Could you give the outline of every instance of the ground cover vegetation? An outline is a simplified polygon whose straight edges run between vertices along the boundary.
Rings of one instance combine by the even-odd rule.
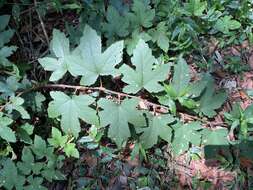
[[[16,1],[0,0],[0,188],[10,190],[76,189],[80,190],[101,189],[253,189],[253,153],[253,71],[253,0],[103,0],[36,1],[26,0]]]

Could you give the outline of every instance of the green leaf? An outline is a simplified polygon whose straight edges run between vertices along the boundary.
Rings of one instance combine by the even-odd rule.
[[[5,46],[1,48],[0,51],[0,57],[5,57],[6,58],[12,55],[15,50],[16,52],[17,48],[16,46]]]
[[[155,65],[155,69],[153,64],[157,62],[155,58],[152,54],[151,50],[148,46],[143,40],[139,40],[139,42],[133,52],[133,56],[131,59],[133,65],[134,65],[136,69],[135,70],[128,66],[124,64],[124,65],[120,67],[120,71],[124,74],[122,79],[125,83],[129,84],[125,87],[124,87],[123,91],[127,93],[136,93],[142,89],[144,88],[145,89],[150,92],[158,92],[163,90],[162,86],[157,82],[162,81],[166,79],[170,69],[170,65],[169,64]]]
[[[109,38],[110,38],[116,35],[120,37],[124,37],[128,35],[129,33],[128,26],[129,28],[129,21],[127,17],[121,16],[118,12],[113,6],[109,6],[107,10],[107,14],[106,19],[107,19],[107,23],[104,24],[104,29],[106,33],[106,37]]]
[[[207,5],[206,1],[201,2],[201,0],[190,0],[189,3],[185,3],[184,5],[186,6],[184,7],[186,12],[187,12],[187,15],[192,16],[201,16],[206,8],[207,6]]]
[[[75,95],[71,97],[67,96],[65,93],[61,92],[53,91],[55,92],[50,92],[50,94],[53,99],[54,100],[50,102],[48,109],[48,113],[50,118],[55,118],[61,115],[61,126],[64,132],[72,134],[76,137],[77,137],[81,129],[80,130],[80,125],[79,118],[88,123],[98,125],[98,119],[95,110],[89,107],[94,101],[95,100],[91,97],[87,95],[81,95],[77,96]]]
[[[22,141],[28,144],[32,144],[33,142],[33,141],[30,136],[31,135],[33,134],[34,126],[27,123],[24,123],[26,124],[20,126],[17,130],[17,132],[16,130],[18,136],[20,140],[21,141]]]
[[[196,98],[199,97],[206,87],[208,82],[208,81],[201,79],[195,82],[190,84],[188,93],[189,93],[192,98]]]
[[[65,56],[70,54],[69,45],[69,41],[66,37],[65,34],[56,29],[54,29],[53,32],[53,38],[50,44],[51,50],[52,48],[52,53],[54,53],[57,58],[64,58]]]
[[[202,132],[203,137],[202,138],[202,143],[205,145],[220,145],[218,146],[225,145],[229,145],[228,138],[227,140],[228,130],[223,128],[224,129],[218,129],[214,130],[204,129]]]
[[[76,147],[76,144],[74,143],[67,143],[64,148],[64,151],[68,157],[72,157],[71,156],[75,158],[79,158],[79,153]]]
[[[82,62],[80,55],[76,55],[74,52],[70,52],[69,45],[69,41],[66,37],[64,33],[63,33],[58,30],[54,30],[53,33],[53,38],[50,45],[51,47],[52,52],[56,57],[57,58],[47,57],[46,57],[38,59],[39,62],[46,71],[53,71],[49,79],[51,81],[56,81],[62,78],[68,70],[72,74],[70,75],[76,76],[76,70],[80,70],[80,65]]]
[[[16,139],[14,131],[9,127],[8,127],[13,121],[13,120],[7,117],[3,117],[3,115],[4,114],[0,113],[0,137],[8,142],[16,142]]]
[[[17,165],[18,169],[25,175],[29,175],[31,173],[33,165],[34,165],[34,157],[30,149],[31,148],[25,147],[24,147],[22,151],[22,162],[18,162]]]
[[[4,186],[7,190],[11,190],[14,188],[17,190],[23,190],[23,186],[25,183],[25,177],[21,175],[18,175],[17,167],[16,166],[12,160],[8,159],[6,159],[3,163],[3,168],[0,169],[0,187]]]
[[[113,140],[116,142],[117,146],[121,147],[123,142],[125,142],[130,136],[130,132],[129,128],[128,123],[130,123],[136,126],[141,126],[145,125],[145,120],[142,114],[142,112],[137,110],[138,101],[135,99],[126,99],[121,102],[121,104],[105,99],[100,99],[98,102],[99,107],[100,107],[104,110],[99,112],[100,122],[101,122],[101,126],[106,127],[104,126],[110,125],[109,131],[108,132],[108,136]]]
[[[188,124],[182,125],[181,124],[173,126],[174,132],[174,137],[172,143],[172,149],[176,156],[178,156],[188,150],[189,148],[190,143],[194,145],[199,146],[201,141],[201,134],[197,131],[201,129],[201,126],[199,122],[193,122]]]
[[[176,113],[176,104],[173,98],[167,94],[165,95],[157,97],[159,98],[159,103],[163,105],[168,106],[170,111],[171,111],[171,113],[175,115]]]
[[[43,179],[44,178],[38,177],[33,177],[31,174],[27,179],[27,180],[29,183],[29,185],[25,186],[25,190],[35,190],[33,189],[42,190],[47,190],[47,188],[43,186],[42,187]]]
[[[30,119],[30,115],[28,113],[22,106],[24,102],[24,99],[20,97],[12,97],[14,96],[10,97],[10,104],[7,104],[6,108],[10,113],[14,110],[18,111],[21,115],[22,119]]]
[[[80,52],[83,59],[83,61],[79,68],[74,71],[75,74],[83,76],[81,80],[81,84],[87,85],[91,85],[95,83],[98,77],[98,76],[113,75],[113,76],[117,74],[114,67],[122,61],[123,41],[121,41],[114,43],[109,47],[102,53],[101,37],[97,35],[96,31],[91,28],[90,26],[86,25],[83,34],[82,38],[80,40],[80,44],[75,52]],[[76,64],[72,64],[74,68],[77,67]]]
[[[184,59],[183,59],[181,55],[178,60],[176,65],[174,67],[174,71],[172,83],[172,87],[177,95],[177,97],[179,97],[185,94],[185,93],[189,87],[189,83],[191,78],[190,74],[190,70],[189,67]]]
[[[1,23],[0,27],[0,31],[2,31],[6,28],[8,24],[10,19],[10,15],[1,15],[0,18],[0,23]]]
[[[201,113],[202,113],[205,115],[210,118],[214,117],[216,114],[215,110],[221,107],[222,105],[225,101],[227,97],[226,93],[224,92],[215,93],[215,86],[214,81],[210,75],[206,75],[202,80],[204,80],[208,81],[203,95],[201,96],[199,109]]]
[[[225,16],[220,18],[219,18],[214,26],[215,29],[225,34],[228,34],[230,30],[235,30],[240,28],[241,26],[240,22],[237,21],[231,18],[233,17],[229,16]]]
[[[16,142],[16,139],[14,131],[8,127],[4,126],[0,126],[0,137],[8,142]]]
[[[0,65],[5,66],[11,66],[11,63],[7,58],[12,55],[15,50],[16,52],[17,47],[15,46],[5,46],[1,48],[0,51]]]
[[[15,76],[11,76],[7,78],[5,82],[0,82],[0,92],[3,93],[4,96],[10,96],[14,95],[16,91],[17,91],[20,86],[19,82],[18,84],[18,80]]]
[[[151,40],[153,38],[146,32],[141,32],[138,30],[136,30],[132,32],[132,34],[131,38],[125,40],[125,43],[127,47],[127,51],[128,55],[132,55],[133,53],[133,51],[138,43],[141,39],[145,41],[146,42]]]
[[[172,129],[167,125],[169,124],[175,121],[175,120],[171,115],[167,114],[158,116],[154,116],[150,114],[148,114],[148,127],[144,128],[137,129],[139,133],[140,132],[144,132],[143,133],[140,137],[140,140],[142,144],[143,148],[148,149],[154,146],[157,142],[159,137],[168,142],[169,143],[170,143],[172,134]]]
[[[34,138],[33,151],[37,156],[42,157],[46,156],[47,154],[47,146],[45,140],[43,140],[40,136],[36,135],[35,136]]]
[[[56,81],[63,77],[63,76],[67,71],[67,66],[65,62],[61,59],[58,60],[54,58],[46,57],[44,58],[38,59],[38,61],[46,71],[53,71],[53,72],[49,79],[51,81]]]
[[[169,48],[169,39],[167,33],[167,28],[165,24],[165,22],[161,22],[157,25],[156,29],[152,30],[151,29],[152,41],[157,43],[158,47],[159,47],[165,52],[167,52]]]
[[[142,27],[140,26],[147,28],[151,27],[154,24],[152,23],[155,16],[155,9],[152,9],[150,5],[150,1],[148,0],[143,1],[141,0],[135,0],[133,1],[132,10],[134,12],[128,13],[127,17],[130,19],[130,26],[135,29],[135,28]]]
[[[1,49],[4,45],[4,44],[8,43],[13,36],[14,34],[14,30],[10,29],[0,32],[0,47]]]
[[[38,92],[33,92],[35,93],[29,93],[25,98],[25,102],[27,106],[31,107],[34,112],[40,112],[42,111],[42,107],[43,103],[46,99],[45,97],[42,93]]]
[[[62,135],[61,133],[57,128],[53,127],[52,130],[52,138],[48,138],[48,140],[49,144],[55,147],[56,148],[61,147],[62,149],[67,142],[68,138],[68,136],[67,135],[63,136]]]

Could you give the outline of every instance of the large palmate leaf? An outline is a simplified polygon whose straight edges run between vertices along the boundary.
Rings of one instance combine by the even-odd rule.
[[[193,122],[188,124],[182,125],[180,124],[176,125],[173,127],[174,131],[174,136],[172,144],[172,149],[175,154],[175,155],[179,155],[183,153],[189,149],[189,147],[190,143],[194,145],[199,146],[201,141],[201,134],[197,131],[201,129],[201,126],[199,122]]]
[[[56,81],[62,78],[67,71],[68,71],[74,76],[75,76],[76,70],[80,70],[79,66],[82,62],[82,61],[80,57],[81,56],[75,55],[71,52],[70,53],[69,45],[69,41],[66,37],[64,33],[63,33],[58,30],[54,29],[53,32],[53,38],[50,45],[51,47],[52,54],[56,56],[56,58],[51,57],[47,57],[39,59],[38,60],[39,62],[46,71],[51,71],[53,72],[50,77],[49,81]]]
[[[61,32],[58,30],[54,29],[53,34],[53,38],[50,45],[52,54],[56,56],[56,58],[50,57],[46,57],[38,60],[45,70],[49,71],[53,71],[52,75],[50,77],[49,81],[54,81],[58,80],[62,78],[66,72],[70,72],[72,76],[77,76],[78,74],[82,69],[81,65],[83,61],[80,55],[75,53],[77,52],[75,51],[70,52],[69,44],[69,40],[70,39],[66,38],[65,34]]]
[[[77,75],[82,75],[81,84],[87,85],[91,85],[95,83],[99,75],[115,75],[116,71],[114,67],[121,62],[122,58],[123,45],[123,41],[116,42],[109,47],[102,53],[101,37],[97,35],[96,31],[91,28],[90,26],[86,25],[83,34],[82,38],[80,40],[80,44],[76,51],[77,54],[81,54],[83,61],[81,65],[78,63],[73,63],[73,67],[78,68],[73,72]]]
[[[154,67],[154,63],[158,62],[152,54],[151,50],[145,42],[141,39],[138,43],[136,47],[133,52],[133,56],[131,59],[132,63],[135,67],[135,70],[130,67],[126,65],[121,66],[120,71],[124,74],[122,79],[125,83],[129,84],[123,89],[124,92],[129,93],[136,93],[143,88],[150,92],[158,92],[163,90],[162,86],[157,82],[162,81],[164,81],[169,73],[170,65],[168,64],[156,65],[155,69]]]
[[[152,37],[152,41],[157,43],[158,46],[165,52],[167,52],[169,48],[169,40],[167,32],[168,28],[166,26],[165,22],[161,22],[157,25],[156,29],[152,29],[150,30]]]
[[[128,123],[130,123],[136,126],[144,126],[146,123],[141,111],[137,110],[138,100],[134,99],[126,99],[121,102],[121,104],[116,103],[110,100],[104,99],[100,99],[98,102],[99,107],[100,107],[104,110],[100,112],[99,111],[100,121],[102,126],[105,126],[110,125],[109,131],[108,132],[108,136],[113,140],[114,140],[119,147],[122,146],[122,143],[127,140],[130,136],[130,132],[129,128]]]
[[[227,97],[227,96],[225,92],[221,92],[217,93],[215,91],[215,86],[214,81],[210,75],[207,75],[202,79],[208,81],[206,85],[206,88],[203,95],[201,96],[199,109],[201,113],[211,118],[215,116],[216,114],[215,110],[221,107],[222,105],[225,101]]]
[[[80,125],[79,118],[88,123],[97,125],[98,123],[98,119],[96,115],[96,111],[88,106],[93,103],[94,99],[91,97],[87,95],[81,95],[77,96],[75,95],[71,97],[67,96],[65,93],[61,92],[53,91],[54,92],[50,92],[50,94],[53,99],[54,100],[50,102],[48,109],[48,113],[50,118],[55,118],[61,115],[61,126],[64,132],[72,134],[76,137],[77,137],[79,132],[80,132]]]
[[[127,17],[121,16],[117,10],[113,6],[109,6],[107,10],[107,23],[104,24],[104,29],[106,33],[106,37],[109,38],[113,37],[116,35],[122,37],[127,36],[129,33],[128,29],[129,25],[129,21]]]
[[[150,0],[144,0],[146,1],[139,0],[135,0],[133,1],[132,10],[134,12],[128,13],[127,17],[128,16],[131,22],[131,25],[129,25],[133,28],[136,28],[141,27],[141,26],[146,28],[151,27],[153,23],[152,22],[155,16],[155,9],[151,9],[150,2]]]
[[[144,148],[146,149],[150,148],[157,143],[159,137],[168,142],[169,143],[170,143],[172,134],[172,129],[167,125],[175,121],[175,118],[168,114],[158,116],[154,116],[150,114],[148,114],[148,127],[144,128],[137,129],[138,132],[142,132],[144,133],[140,136],[140,140],[143,145]]]

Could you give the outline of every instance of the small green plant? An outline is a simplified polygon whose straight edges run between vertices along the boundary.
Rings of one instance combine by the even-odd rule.
[[[233,105],[233,108],[231,112],[227,113],[225,113],[225,117],[228,123],[231,127],[230,129],[230,133],[236,135],[238,139],[243,140],[243,139],[245,140],[249,138],[253,130],[252,128],[253,120],[253,107],[252,105],[248,106],[244,111],[240,106],[239,103],[237,103]]]

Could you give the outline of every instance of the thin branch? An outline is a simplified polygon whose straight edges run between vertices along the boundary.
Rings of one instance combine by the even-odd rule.
[[[103,92],[107,94],[115,95],[121,97],[123,97],[134,98],[144,102],[147,105],[156,108],[164,108],[162,109],[167,110],[163,112],[166,113],[168,112],[168,108],[165,106],[160,105],[155,103],[150,102],[145,99],[142,98],[138,96],[135,96],[124,93],[113,91],[105,88],[101,86],[102,87],[94,87],[76,86],[71,85],[57,84],[49,84],[39,87],[42,88],[56,88],[67,89],[71,89],[81,91],[98,91]]]
[[[42,28],[44,34],[46,39],[47,44],[49,47],[50,41],[49,43],[49,38],[47,32],[45,28],[45,26],[40,14],[36,8],[37,8],[37,2],[38,1],[34,0],[34,3],[37,14]]]
[[[41,84],[43,85],[34,86],[31,88],[24,91],[18,92],[17,96],[20,96],[31,91],[43,89],[49,88],[47,89],[71,89],[77,91],[81,91],[87,93],[87,94],[92,92],[97,91],[112,95],[114,95],[118,97],[122,97],[133,98],[138,99],[138,100],[143,102],[146,105],[150,107],[152,107],[155,112],[162,113],[164,114],[169,112],[169,111],[168,107],[157,104],[149,101],[138,96],[130,95],[128,94],[107,89],[103,87],[95,87],[77,86],[73,85],[57,84]],[[208,124],[210,122],[199,118],[196,116],[185,113],[180,112],[178,113],[183,119],[185,115],[188,119],[202,121],[200,122],[204,123]],[[0,106],[0,113],[5,107],[5,106],[9,104],[11,102],[9,101],[4,105]],[[218,123],[218,125],[221,125],[223,123]]]

